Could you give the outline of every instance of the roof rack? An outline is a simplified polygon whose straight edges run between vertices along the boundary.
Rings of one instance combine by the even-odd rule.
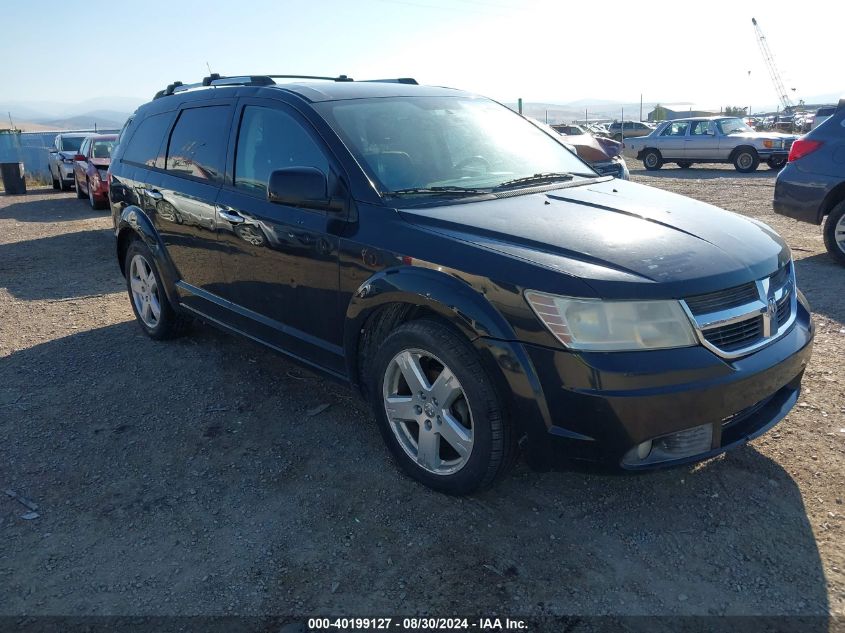
[[[154,99],[160,98],[195,88],[214,86],[261,86],[276,85],[275,79],[290,79],[321,80],[339,82],[350,82],[355,81],[346,75],[340,75],[336,77],[301,75],[248,75],[224,76],[214,73],[206,77],[200,82],[191,84],[184,84],[180,81],[176,81],[170,84],[164,89],[156,93]],[[419,85],[416,80],[409,77],[403,78],[363,80],[365,82],[394,83],[414,85]]]

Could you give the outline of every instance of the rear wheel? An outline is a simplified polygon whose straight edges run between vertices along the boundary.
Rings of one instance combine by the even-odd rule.
[[[375,415],[382,435],[396,461],[409,476],[434,489],[449,494],[467,494],[489,485],[511,465],[516,454],[516,443],[499,396],[476,351],[466,340],[443,324],[429,320],[417,320],[400,326],[383,341],[369,367],[372,382],[370,392]]]
[[[824,239],[826,247],[830,255],[840,264],[845,265],[845,200],[836,205],[827,218],[824,229]]]
[[[171,305],[165,293],[163,284],[153,256],[150,250],[139,238],[132,242],[127,250],[124,267],[128,293],[133,311],[142,330],[151,338],[161,340],[175,337],[183,333],[190,319],[175,310]]]
[[[784,167],[787,161],[787,158],[769,158],[766,162],[769,168],[773,170],[778,170]]]
[[[677,164],[679,168],[684,169],[689,169],[692,165],[692,163],[687,161],[678,161]]]
[[[656,149],[648,149],[643,155],[642,159],[644,166],[647,170],[659,170],[663,164],[663,160],[661,154]]]
[[[733,162],[736,170],[742,173],[748,173],[756,171],[759,165],[759,157],[756,152],[756,151],[750,148],[743,148],[738,151],[734,157],[734,161]]]

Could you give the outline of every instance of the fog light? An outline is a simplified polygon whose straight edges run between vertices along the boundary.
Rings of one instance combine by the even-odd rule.
[[[651,439],[641,443],[637,447],[637,457],[641,460],[645,460],[651,452],[653,443]]]

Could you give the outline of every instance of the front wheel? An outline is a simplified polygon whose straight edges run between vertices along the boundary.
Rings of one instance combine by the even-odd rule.
[[[161,340],[175,337],[182,333],[189,322],[187,318],[172,307],[165,293],[163,284],[153,256],[150,250],[140,239],[135,239],[127,250],[124,268],[128,292],[132,309],[141,328],[151,338]]]
[[[369,366],[372,382],[370,392],[375,415],[384,440],[401,468],[414,479],[438,491],[457,495],[468,494],[489,485],[512,465],[516,452],[516,442],[498,394],[476,351],[464,338],[439,322],[419,319],[400,326],[385,339]]]
[[[59,179],[58,179],[54,176],[52,168],[50,170],[52,182],[52,187],[54,190],[58,190],[60,185],[59,184]]]
[[[824,229],[824,241],[829,254],[840,264],[845,265],[845,200],[836,205],[827,218]]]
[[[769,158],[766,162],[769,168],[773,170],[778,170],[784,167],[788,159],[782,157],[780,158]]]
[[[661,154],[656,149],[648,149],[643,155],[642,161],[646,170],[652,171],[661,169],[663,162]]]
[[[679,168],[684,169],[689,169],[692,165],[692,163],[687,161],[678,161],[677,164]]]
[[[756,171],[759,165],[759,157],[754,149],[742,149],[734,156],[734,165],[736,170],[742,173],[748,173]]]

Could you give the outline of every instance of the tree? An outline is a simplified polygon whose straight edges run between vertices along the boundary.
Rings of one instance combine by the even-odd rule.
[[[741,107],[727,106],[724,110],[725,114],[729,116],[745,116],[747,113],[747,107]]]

